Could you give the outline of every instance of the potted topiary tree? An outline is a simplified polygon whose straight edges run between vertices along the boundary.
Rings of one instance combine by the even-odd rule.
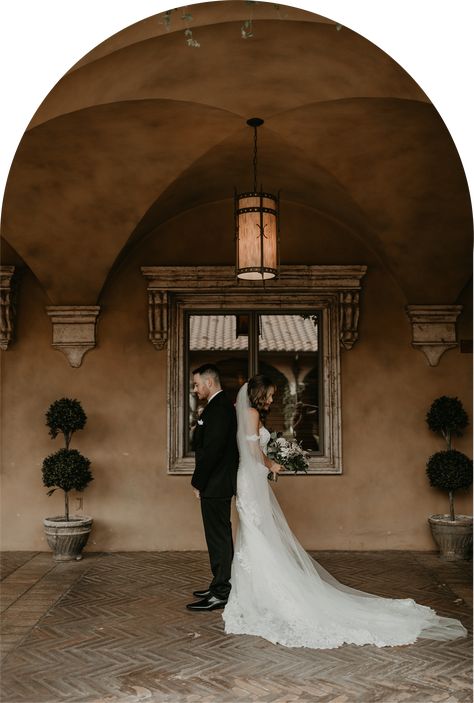
[[[61,432],[65,441],[65,447],[44,459],[42,468],[43,484],[52,490],[48,490],[48,497],[58,488],[64,490],[65,510],[64,515],[44,519],[45,533],[55,561],[82,560],[82,550],[86,544],[92,527],[92,517],[71,517],[69,513],[69,491],[73,489],[81,492],[93,479],[90,469],[90,461],[76,450],[69,447],[73,433],[85,427],[87,417],[79,401],[67,398],[62,398],[52,403],[46,414],[46,421],[52,440]]]
[[[434,401],[426,417],[427,424],[432,431],[444,437],[447,449],[437,452],[428,459],[426,470],[431,486],[447,491],[449,496],[450,513],[445,515],[433,515],[428,519],[433,536],[440,550],[440,558],[451,561],[469,558],[472,553],[472,526],[473,520],[471,516],[456,515],[454,508],[454,494],[456,490],[468,488],[472,483],[472,461],[464,454],[452,448],[452,436],[462,436],[464,430],[468,424],[468,416],[462,405],[461,401],[456,397],[441,396]]]

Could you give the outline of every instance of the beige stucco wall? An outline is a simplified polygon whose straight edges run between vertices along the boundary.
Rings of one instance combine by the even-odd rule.
[[[47,550],[41,523],[43,517],[62,513],[62,495],[58,492],[47,498],[41,479],[41,459],[61,446],[60,438],[50,440],[43,416],[50,403],[63,395],[80,399],[89,418],[85,430],[75,435],[71,444],[91,459],[95,479],[83,494],[83,512],[94,517],[94,528],[87,550],[177,550],[205,548],[198,504],[190,491],[189,477],[167,475],[165,464],[166,420],[166,352],[157,352],[148,340],[146,285],[138,267],[180,261],[177,231],[186,232],[186,215],[182,222],[173,221],[133,251],[109,281],[102,295],[97,348],[87,354],[80,369],[71,368],[62,354],[51,349],[51,325],[43,307],[49,303],[30,271],[23,272],[18,303],[17,339],[7,352],[2,353],[3,450],[2,499],[2,549]],[[274,487],[292,529],[307,549],[434,549],[425,518],[448,507],[446,495],[429,487],[424,467],[428,456],[443,447],[441,440],[430,433],[423,419],[432,400],[442,394],[459,396],[471,417],[471,356],[455,350],[446,352],[437,368],[429,367],[423,355],[410,347],[410,327],[403,308],[407,302],[394,280],[371,251],[343,230],[316,229],[314,212],[288,206],[285,224],[289,236],[281,257],[309,263],[368,263],[362,298],[359,340],[351,352],[342,352],[343,476],[289,476]],[[194,247],[182,245],[181,252],[196,263],[229,263],[227,246],[222,247],[208,216]],[[457,511],[471,513],[470,493],[457,495]],[[455,446],[470,455],[471,429]],[[460,323],[464,332],[470,327],[465,317]],[[221,216],[214,208],[216,228]]]

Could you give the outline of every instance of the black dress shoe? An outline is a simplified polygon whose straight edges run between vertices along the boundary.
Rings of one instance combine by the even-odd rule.
[[[209,597],[211,594],[210,590],[208,589],[204,589],[206,590],[197,590],[193,592],[193,595],[196,597],[201,599]]]
[[[209,597],[203,599],[186,605],[186,608],[192,611],[211,611],[217,609],[221,609],[225,607],[227,600],[223,600],[219,599],[214,596],[210,595]]]

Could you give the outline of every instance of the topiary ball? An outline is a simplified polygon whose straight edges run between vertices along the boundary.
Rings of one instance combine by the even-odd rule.
[[[457,436],[461,436],[463,431],[467,426],[469,421],[468,416],[460,400],[456,397],[441,396],[433,402],[427,414],[426,420],[429,427],[434,433],[442,434],[447,431]]]
[[[84,489],[93,478],[90,469],[90,460],[85,457],[75,449],[67,449],[63,448],[44,459],[42,468],[43,484],[47,487],[52,487],[59,488],[67,492],[73,489],[80,491]]]
[[[472,470],[473,462],[464,453],[452,449],[435,453],[428,460],[426,470],[431,486],[448,491],[453,491],[463,488],[468,488],[472,483]]]
[[[46,414],[46,424],[50,428],[49,433],[54,439],[60,431],[65,434],[70,434],[77,430],[83,429],[87,421],[87,417],[79,401],[75,399],[62,398],[52,403]]]

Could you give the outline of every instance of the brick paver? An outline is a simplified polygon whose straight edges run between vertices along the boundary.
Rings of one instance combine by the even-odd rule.
[[[447,642],[420,640],[411,646],[388,648],[345,646],[335,650],[288,649],[254,636],[225,636],[220,611],[194,614],[184,609],[194,589],[207,585],[209,577],[207,554],[198,552],[139,552],[104,554],[87,553],[81,562],[54,564],[49,553],[4,553],[2,703],[110,703],[146,701],[160,703],[289,703],[293,702],[344,703],[463,703],[471,700],[471,638]],[[357,588],[390,597],[411,597],[444,615],[458,617],[471,629],[471,563],[442,563],[435,554],[406,552],[321,552],[313,555],[338,579]]]

